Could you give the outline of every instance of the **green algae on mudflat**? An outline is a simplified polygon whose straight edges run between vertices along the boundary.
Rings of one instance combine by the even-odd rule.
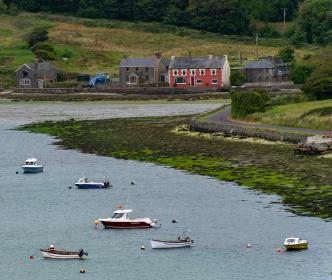
[[[279,195],[290,210],[299,214],[317,216],[326,219],[332,218],[332,175],[330,171],[332,164],[331,159],[298,156],[293,153],[293,145],[278,145],[266,143],[239,141],[234,141],[220,137],[184,135],[180,133],[173,133],[176,127],[188,123],[191,117],[159,117],[81,121],[74,120],[27,125],[19,129],[40,133],[48,133],[58,138],[57,143],[65,148],[80,150],[84,152],[124,159],[146,161],[164,165],[202,175],[210,176],[223,181],[232,181],[254,190],[259,190],[266,193]]]

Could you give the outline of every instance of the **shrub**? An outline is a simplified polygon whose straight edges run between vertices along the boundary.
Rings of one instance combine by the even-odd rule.
[[[286,94],[288,95],[283,95],[272,98],[271,102],[271,106],[287,105],[288,104],[305,102],[309,100],[308,99],[305,95],[301,94]]]
[[[283,60],[283,62],[292,62],[295,58],[295,53],[294,49],[288,46],[284,48],[279,51],[277,56]]]
[[[78,86],[78,82],[76,81],[64,81],[66,82],[61,82],[49,83],[47,84],[47,88],[74,88]]]
[[[37,58],[40,58],[46,60],[54,60],[55,58],[55,51],[52,45],[46,42],[39,42],[32,46],[31,49],[35,54]]]
[[[275,28],[275,27],[270,24],[266,24],[265,26],[259,29],[258,30],[259,33],[261,37],[272,38],[277,38],[281,37],[281,35]]]
[[[245,118],[247,115],[258,112],[264,112],[269,105],[271,100],[269,96],[264,92],[235,92],[231,94],[232,104],[231,114],[233,118]]]
[[[44,42],[48,40],[48,32],[47,28],[43,28],[38,28],[34,29],[31,33],[27,35],[26,39],[30,48],[36,44],[40,42]]]
[[[231,85],[235,86],[239,86],[243,85],[246,81],[246,77],[245,73],[244,73],[241,71],[233,71],[231,74],[230,81],[231,79]]]
[[[290,79],[296,84],[304,84],[309,76],[311,75],[315,68],[315,66],[310,64],[303,65],[297,64],[293,64],[292,69],[290,73]]]

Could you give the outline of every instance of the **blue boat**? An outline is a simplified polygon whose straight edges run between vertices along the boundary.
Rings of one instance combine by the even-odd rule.
[[[103,182],[97,182],[89,181],[88,178],[85,177],[80,179],[74,184],[80,189],[102,189],[109,188],[112,186],[107,178],[105,178]]]
[[[30,158],[26,160],[24,165],[22,166],[23,172],[24,173],[39,173],[43,172],[43,166],[39,164],[38,163],[37,159],[34,158]]]

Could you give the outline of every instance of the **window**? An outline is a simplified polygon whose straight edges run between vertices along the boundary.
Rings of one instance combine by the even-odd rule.
[[[28,76],[28,72],[27,71],[23,71],[23,78],[26,78]]]
[[[147,67],[145,69],[147,73],[149,70],[149,68]]]
[[[190,71],[191,75],[194,75],[192,76],[196,75],[196,70],[195,69],[191,69]]]
[[[211,75],[216,75],[217,71],[216,69],[211,69]]]
[[[140,70],[138,69],[140,68],[136,67],[136,71]]]
[[[29,79],[20,79],[20,85],[30,85],[31,84],[31,80]]]
[[[202,84],[202,80],[198,79],[197,81],[196,79],[196,84]]]
[[[205,69],[201,69],[199,70],[200,74],[201,75],[205,75]]]
[[[115,213],[112,218],[114,219],[118,219],[124,216],[124,213]]]
[[[186,79],[182,77],[179,77],[175,79],[175,82],[178,84],[185,84],[186,83]]]
[[[129,68],[127,66],[126,71],[129,71]]]
[[[213,79],[215,80],[212,80],[212,84],[218,84],[218,80],[217,79]]]
[[[146,82],[147,81],[149,81],[149,76],[147,74],[145,77]]]
[[[181,71],[181,75],[186,76],[186,71],[187,73],[186,69],[182,69]]]
[[[173,75],[176,76],[178,75],[178,70],[173,70]]]

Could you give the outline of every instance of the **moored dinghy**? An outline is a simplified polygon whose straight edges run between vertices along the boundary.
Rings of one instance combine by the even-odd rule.
[[[55,249],[54,245],[50,245],[47,249],[40,249],[44,258],[59,259],[82,259],[89,255],[89,254],[82,249],[81,249],[77,251],[72,251]]]
[[[182,235],[178,236],[178,239],[174,240],[165,240],[151,239],[150,242],[152,249],[169,249],[176,248],[191,247],[193,243],[193,241],[191,238],[191,231],[189,230],[182,232]]]
[[[30,159],[27,159],[22,167],[23,171],[23,173],[39,173],[43,172],[43,167],[42,165],[38,163],[37,159],[33,158],[28,158]]]
[[[106,176],[103,182],[97,182],[89,181],[88,178],[84,177],[85,178],[81,178],[74,184],[80,189],[94,189],[109,188],[113,185],[110,184],[110,181]]]
[[[284,245],[288,251],[293,250],[299,250],[308,249],[308,242],[307,240],[303,240],[297,237],[289,237],[291,238],[286,238],[284,242]]]

